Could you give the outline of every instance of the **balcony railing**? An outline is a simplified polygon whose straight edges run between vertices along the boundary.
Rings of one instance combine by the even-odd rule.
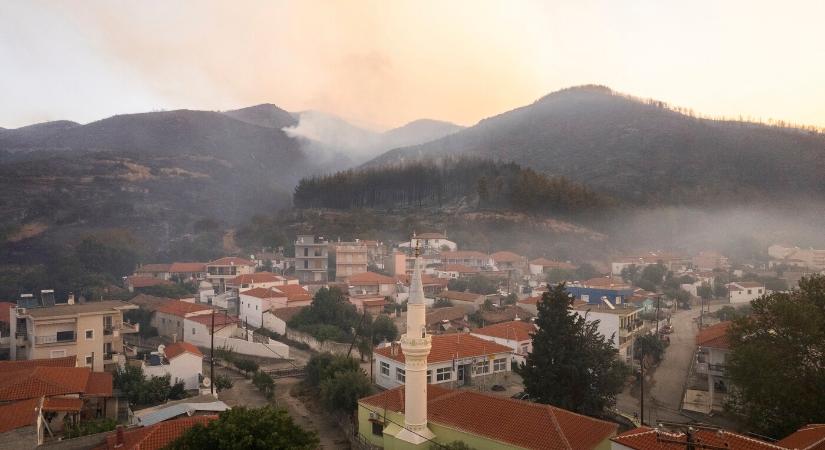
[[[708,370],[711,372],[725,373],[725,365],[719,364],[708,364]]]
[[[58,335],[35,336],[35,344],[42,344],[63,343],[76,342],[76,336],[74,333],[68,334]]]

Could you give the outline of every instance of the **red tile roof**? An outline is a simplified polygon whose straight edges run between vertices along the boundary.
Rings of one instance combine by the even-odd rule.
[[[161,273],[168,272],[172,264],[144,264],[136,269],[134,273]]]
[[[490,257],[496,262],[519,262],[523,260],[523,257],[513,252],[507,251],[501,251],[491,254]]]
[[[266,299],[280,297],[286,297],[286,294],[272,288],[257,287],[243,291],[241,291],[240,294],[257,298],[262,299]]]
[[[84,395],[88,396],[109,397],[113,396],[113,377],[112,373],[106,372],[91,372],[87,383]]]
[[[540,295],[536,296],[532,296],[518,301],[518,303],[526,304],[537,305],[538,301],[543,297]]]
[[[169,273],[189,273],[206,272],[206,264],[198,262],[176,262],[170,265]]]
[[[79,398],[49,397],[44,400],[43,409],[44,411],[63,412],[79,412],[83,406],[83,400]]]
[[[37,414],[36,410],[39,405],[39,398],[34,398],[3,405],[0,405],[0,433],[4,433],[22,427],[33,425],[36,423]]]
[[[159,312],[173,315],[181,317],[186,317],[187,314],[210,310],[213,309],[208,306],[201,304],[191,303],[178,300],[172,300],[163,304],[156,309],[156,312]]]
[[[0,373],[4,373],[37,367],[76,367],[76,356],[67,356],[58,358],[46,359],[21,360],[17,361],[0,361]]]
[[[229,316],[224,314],[220,314],[216,313],[214,317],[214,323],[215,327],[220,327],[228,325],[235,324],[240,322],[238,318],[233,316]],[[204,325],[208,328],[212,325],[212,314],[203,314],[205,315],[191,316],[186,318],[186,320],[190,320]]]
[[[512,348],[465,333],[456,333],[454,334],[432,335],[432,346],[427,359],[428,363],[434,363],[450,361],[454,358],[459,358],[478,357],[512,352]],[[403,351],[398,347],[394,348],[397,353],[393,354],[393,347],[383,347],[375,350],[375,353],[402,363],[405,361]]]
[[[123,436],[124,440],[122,445],[117,446],[117,432],[113,432],[107,436],[105,444],[97,448],[99,450],[158,450],[164,448],[183,434],[190,428],[197,424],[206,425],[213,420],[217,419],[217,416],[196,416],[181,418],[162,422],[146,427],[141,427],[123,431]]]
[[[312,299],[311,295],[303,286],[296,284],[289,284],[275,287],[274,289],[286,295],[288,304],[290,302],[307,301]]]
[[[776,443],[776,445],[790,449],[807,450],[825,450],[825,424],[810,424],[801,428],[795,432]]]
[[[308,306],[295,306],[291,307],[279,308],[269,311],[274,315],[285,322],[287,322],[293,317]]]
[[[256,264],[249,260],[243,258],[235,257],[225,257],[212,261],[206,264],[208,266],[228,266],[232,265],[237,266],[253,266]]]
[[[731,323],[730,321],[724,321],[699,331],[696,337],[696,344],[703,347],[723,349],[729,349],[730,345],[727,333],[730,327]]]
[[[428,406],[428,420],[433,423],[522,448],[537,449],[565,449],[578,450],[593,449],[616,433],[618,425],[578,414],[552,406],[495,396],[467,390],[452,390],[429,384],[427,388]],[[380,413],[384,408],[399,412],[404,410],[404,386],[361,399],[359,403]]]
[[[504,322],[473,330],[472,333],[504,339],[520,341],[528,341],[532,340],[532,334],[536,331],[536,327],[532,323],[520,320],[518,321],[512,321]]]
[[[228,281],[227,284],[237,285],[261,283],[271,283],[285,281],[285,278],[279,275],[269,272],[259,272],[252,274],[242,274]]]
[[[475,302],[479,300],[484,295],[469,292],[453,291],[449,290],[445,290],[436,295],[438,298],[442,298],[450,300],[470,302]]]
[[[16,307],[16,303],[4,302],[0,302],[0,322],[6,323],[10,323],[11,309],[12,308]]]
[[[394,285],[396,282],[395,278],[372,272],[366,272],[354,275],[349,277],[347,282],[352,285],[365,285],[386,284],[390,284]]]
[[[170,281],[157,278],[149,277],[134,276],[130,276],[126,278],[126,285],[135,288],[139,288],[155,286],[164,285],[170,285],[174,284]]]
[[[166,346],[164,351],[167,359],[172,359],[179,355],[187,352],[196,356],[201,357],[203,356],[202,352],[195,346],[190,343],[181,341]]]
[[[551,260],[542,257],[530,261],[530,265],[541,265],[539,266],[566,270],[572,270],[577,268],[574,265],[566,262]]]
[[[89,368],[47,367],[41,366],[4,373],[0,380],[0,401],[10,401],[27,399],[44,396],[72,394],[81,394],[86,392],[90,372]]]
[[[662,431],[658,432],[659,438],[657,438],[657,430],[648,427],[640,427],[621,434],[611,440],[615,442],[635,450],[685,450],[686,434],[679,432],[668,432]],[[733,450],[778,450],[783,448],[776,445],[753,438],[722,430],[716,431],[700,429],[694,433],[694,440],[717,448],[729,448]],[[661,438],[679,441],[681,443],[667,442],[662,442]]]

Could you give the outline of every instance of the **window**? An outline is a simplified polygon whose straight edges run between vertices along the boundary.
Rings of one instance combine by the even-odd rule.
[[[90,340],[94,339],[94,330],[85,330],[85,338],[86,340]]]
[[[65,357],[66,355],[66,350],[53,350],[51,351],[50,352],[50,358],[56,358]]]
[[[522,344],[521,349],[522,354],[526,354],[529,352],[528,348],[529,348],[528,344]]]
[[[308,260],[304,260],[304,269],[308,269],[309,267],[309,262]]]
[[[383,434],[383,424],[380,422],[376,421],[372,422],[372,434],[378,436],[382,436]]]
[[[427,375],[426,373],[427,379],[427,384],[431,384],[432,382],[432,370],[427,370]]]
[[[309,249],[310,248],[306,247],[304,249],[304,255],[305,257],[309,255]]]
[[[751,295],[752,294],[752,290],[750,289],[748,289],[747,292],[747,294]]]
[[[93,357],[90,355],[86,355],[85,358],[85,362],[86,366],[92,366],[93,364]]]
[[[762,288],[758,289],[758,294],[762,294],[762,289],[760,289]]]
[[[405,383],[405,370],[400,368],[396,368],[396,380],[402,383]]]
[[[161,319],[162,323],[163,324],[167,323],[166,322],[165,318],[163,318]]]
[[[258,305],[255,306],[256,312],[258,309]]]
[[[380,361],[380,372],[382,375],[389,376],[390,374],[390,367],[388,363],[382,361],[381,363]]]
[[[490,372],[490,367],[489,363],[485,360],[477,362],[474,365],[474,373],[477,375],[486,374]]]
[[[506,358],[502,358],[500,359],[495,359],[493,362],[493,370],[494,372],[498,372],[505,371],[507,362]]]
[[[192,335],[195,335],[196,334],[196,330],[193,326],[192,331]]]
[[[451,379],[452,375],[452,368],[450,367],[443,367],[445,368],[440,368],[436,369],[436,381],[447,381]]]

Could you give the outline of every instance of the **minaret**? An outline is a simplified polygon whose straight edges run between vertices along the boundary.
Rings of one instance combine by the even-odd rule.
[[[425,310],[426,306],[422,280],[422,262],[417,245],[415,251],[415,263],[411,279],[407,313],[407,324],[406,333],[401,336],[401,346],[405,359],[405,399],[404,412],[405,420],[404,429],[398,433],[397,438],[413,444],[425,444],[436,436],[427,428],[427,358],[430,351],[432,338],[426,332]]]

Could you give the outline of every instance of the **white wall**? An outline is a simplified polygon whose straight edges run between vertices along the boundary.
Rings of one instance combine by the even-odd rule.
[[[599,320],[598,328],[598,332],[606,337],[609,341],[612,334],[613,336],[612,344],[615,348],[619,349],[619,338],[620,318],[617,314],[607,313],[601,313],[597,311],[589,311],[574,310],[575,313],[582,317],[586,317],[587,321],[592,321]]]
[[[233,324],[220,329],[216,328],[214,342],[215,347],[225,347],[233,349],[236,353],[253,356],[257,356],[271,358],[289,358],[289,346],[280,342],[271,340],[266,344],[262,343],[252,342],[253,334],[251,330],[248,334],[249,341],[236,336],[243,336],[243,331]],[[186,320],[185,341],[200,347],[209,347],[211,338],[206,326],[197,322]]]
[[[390,389],[405,384],[397,380],[396,373],[396,368],[405,369],[405,365],[392,359],[381,356],[376,354],[373,369],[376,384],[386,389]],[[428,363],[428,369],[430,375],[428,384],[438,384],[450,388],[454,388],[459,386],[457,378],[457,369],[452,371],[453,365],[452,361],[446,361],[435,363]],[[502,353],[494,355],[493,359],[506,359],[505,371],[493,372],[493,364],[492,360],[488,361],[490,365],[490,373],[483,375],[470,375],[471,379],[477,379],[496,375],[500,375],[511,372],[511,367],[512,355],[509,353]],[[450,379],[438,381],[437,379],[438,368],[450,368]],[[456,369],[459,365],[463,365],[472,363],[473,358],[464,358],[456,361]],[[389,364],[389,375],[386,375],[381,372],[381,362]]]
[[[249,327],[258,328],[262,326],[262,311],[268,309],[270,303],[266,300],[251,296],[240,294],[239,313],[239,319],[242,323],[246,323]]]
[[[740,291],[729,291],[729,297],[730,303],[748,303],[757,298],[761,297],[766,292],[764,287],[759,287],[757,288],[745,288]]]
[[[505,339],[497,337],[473,333],[471,332],[470,334],[479,338],[494,342],[509,347],[513,350],[513,359],[519,363],[525,362],[526,354],[532,352],[532,340],[518,341],[510,339]],[[527,349],[525,353],[522,349],[525,345]]]
[[[144,365],[143,368],[145,377],[170,375],[170,385],[174,385],[179,380],[184,382],[184,386],[188,390],[198,389],[200,385],[200,381],[199,377],[202,373],[202,358],[188,352],[184,352],[171,360],[166,364],[155,366]]]

